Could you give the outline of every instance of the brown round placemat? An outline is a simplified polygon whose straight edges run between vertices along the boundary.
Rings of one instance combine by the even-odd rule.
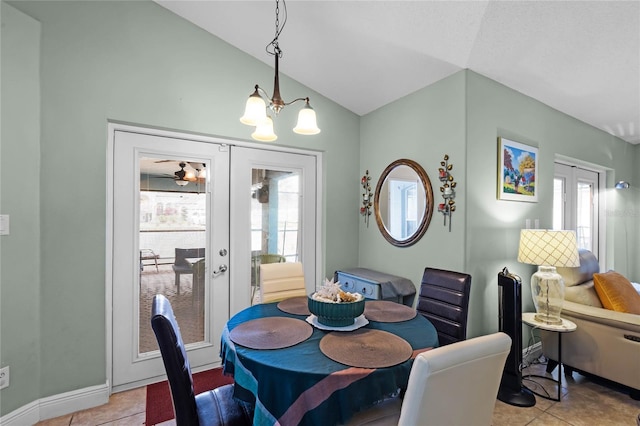
[[[281,317],[266,317],[252,320],[243,323],[234,328],[230,333],[230,339],[235,343],[253,349],[279,349],[295,345],[305,340],[311,336],[313,332],[312,326],[300,319]]]
[[[332,332],[324,336],[321,340],[319,346],[323,354],[335,361],[352,367],[371,368],[379,368],[388,367],[399,364],[409,359],[413,352],[411,345],[403,339],[386,331],[365,328],[349,332]]]
[[[282,311],[288,313],[296,315],[303,315],[307,316],[311,314],[308,308],[308,296],[298,296],[296,297],[288,298],[278,303],[277,308]]]
[[[365,303],[365,307],[364,314],[366,318],[372,321],[383,322],[400,322],[409,320],[414,318],[417,312],[411,307],[390,301],[380,300],[372,300]]]

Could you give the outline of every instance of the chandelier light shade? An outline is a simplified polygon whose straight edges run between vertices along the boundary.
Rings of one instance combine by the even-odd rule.
[[[273,129],[273,119],[267,115],[267,107],[277,116],[284,107],[299,101],[305,101],[305,104],[299,113],[297,123],[293,130],[296,133],[304,135],[314,135],[320,133],[317,123],[315,111],[311,108],[308,96],[295,99],[290,102],[285,102],[280,95],[279,80],[279,59],[283,53],[279,46],[278,39],[286,23],[287,17],[286,2],[282,0],[283,10],[283,20],[280,24],[280,0],[276,0],[275,38],[266,46],[266,51],[275,57],[275,69],[273,94],[270,99],[268,95],[257,83],[254,91],[246,102],[244,115],[239,119],[242,123],[256,128],[251,137],[260,141],[274,141],[278,138]]]
[[[241,123],[251,126],[256,126],[260,124],[267,119],[266,110],[266,104],[260,95],[258,91],[258,87],[256,84],[256,88],[254,92],[249,98],[246,103],[244,115],[240,119]]]
[[[580,267],[579,258],[575,232],[567,230],[552,230],[527,229],[521,230],[518,254],[518,261],[527,264],[538,265],[538,271],[532,275],[531,280],[532,297],[536,311],[535,319],[546,324],[563,324],[560,316],[564,299],[564,281],[561,275],[557,273],[556,267]]]
[[[274,133],[273,124],[273,120],[268,115],[264,120],[257,124],[255,130],[251,135],[253,139],[266,142],[271,142],[276,140],[278,136]]]
[[[293,129],[294,132],[299,134],[306,135],[314,135],[320,133],[320,129],[317,127],[316,118],[316,113],[310,105],[308,99],[307,99],[304,107],[299,111],[297,125]]]

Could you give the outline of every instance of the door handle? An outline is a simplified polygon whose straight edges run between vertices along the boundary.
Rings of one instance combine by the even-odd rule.
[[[223,273],[227,271],[228,270],[228,266],[224,264],[221,264],[218,269],[218,270],[213,272],[213,276],[215,276]]]

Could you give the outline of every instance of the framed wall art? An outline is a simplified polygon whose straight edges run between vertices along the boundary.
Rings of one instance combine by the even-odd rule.
[[[498,140],[499,151],[498,160],[498,199],[531,202],[537,202],[538,198],[538,192],[536,182],[538,175],[538,149],[534,147],[500,137]]]

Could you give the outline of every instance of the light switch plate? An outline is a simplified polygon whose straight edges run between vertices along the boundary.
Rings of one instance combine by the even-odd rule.
[[[7,214],[4,214],[0,215],[0,235],[9,235],[10,231],[10,226],[9,215]]]

